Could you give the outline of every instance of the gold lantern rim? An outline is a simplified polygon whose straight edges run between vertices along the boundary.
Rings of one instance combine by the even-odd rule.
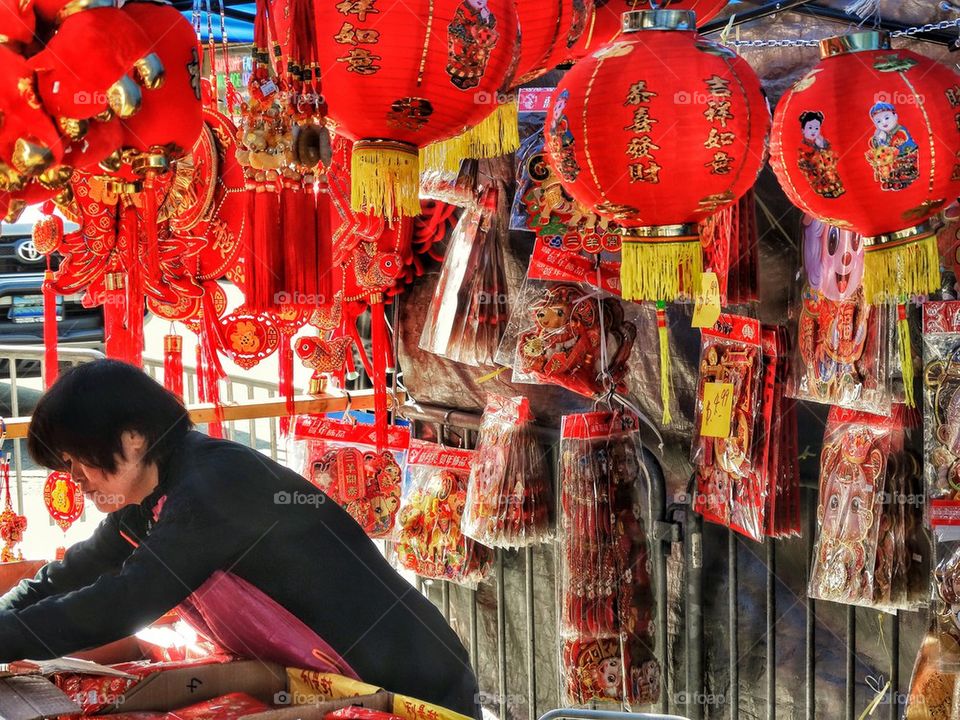
[[[842,55],[861,52],[891,49],[891,36],[889,32],[880,30],[856,31],[855,32],[840,36],[835,36],[821,40],[819,45],[821,59]]]
[[[683,223],[670,225],[626,227],[620,229],[623,242],[643,242],[650,243],[661,242],[665,243],[678,242],[684,242],[699,238],[698,225],[693,223]]]
[[[935,216],[924,222],[899,231],[873,236],[863,236],[862,240],[865,250],[880,249],[889,249],[907,243],[916,241],[935,234],[944,224]]]

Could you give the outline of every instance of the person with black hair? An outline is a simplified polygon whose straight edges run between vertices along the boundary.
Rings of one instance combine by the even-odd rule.
[[[71,472],[87,498],[107,514],[90,539],[69,547],[62,561],[52,562],[0,598],[0,662],[47,659],[100,646],[135,633],[172,609],[228,652],[290,666],[338,673],[476,717],[477,683],[464,646],[436,608],[391,567],[350,515],[301,476],[248,447],[197,433],[181,401],[140,370],[117,361],[101,360],[78,366],[63,374],[38,402],[29,428],[28,450],[39,465]]]

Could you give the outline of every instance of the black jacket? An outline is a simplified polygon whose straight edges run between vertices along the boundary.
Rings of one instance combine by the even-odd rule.
[[[245,446],[190,431],[170,459],[161,466],[159,487],[140,505],[127,506],[107,516],[89,540],[71,546],[62,562],[53,562],[0,598],[0,662],[56,657],[114,641],[138,631],[184,600],[217,570],[228,570],[254,585],[310,627],[349,663],[363,681],[475,716],[476,681],[465,648],[436,608],[393,569],[355,521],[301,476]],[[320,494],[321,503],[277,503],[276,493]],[[160,497],[167,496],[157,522],[153,523],[153,509]],[[121,533],[139,544],[135,548]]]

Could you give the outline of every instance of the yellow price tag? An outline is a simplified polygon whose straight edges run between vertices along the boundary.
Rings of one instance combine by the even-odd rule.
[[[701,436],[719,438],[726,438],[730,436],[734,388],[732,383],[707,382],[704,386],[703,411],[701,415]]]
[[[719,317],[721,310],[719,283],[716,272],[708,271],[701,274],[701,289],[697,296],[692,321],[692,327],[705,328],[713,327]]]

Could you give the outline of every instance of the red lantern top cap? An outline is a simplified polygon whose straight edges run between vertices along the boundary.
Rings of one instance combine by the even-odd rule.
[[[820,51],[821,59],[841,55],[867,51],[886,50],[891,49],[890,34],[884,31],[863,31],[824,39],[820,43]]]
[[[624,33],[629,33],[644,30],[675,30],[696,31],[696,14],[690,10],[643,10],[625,12],[622,17],[622,29]]]

